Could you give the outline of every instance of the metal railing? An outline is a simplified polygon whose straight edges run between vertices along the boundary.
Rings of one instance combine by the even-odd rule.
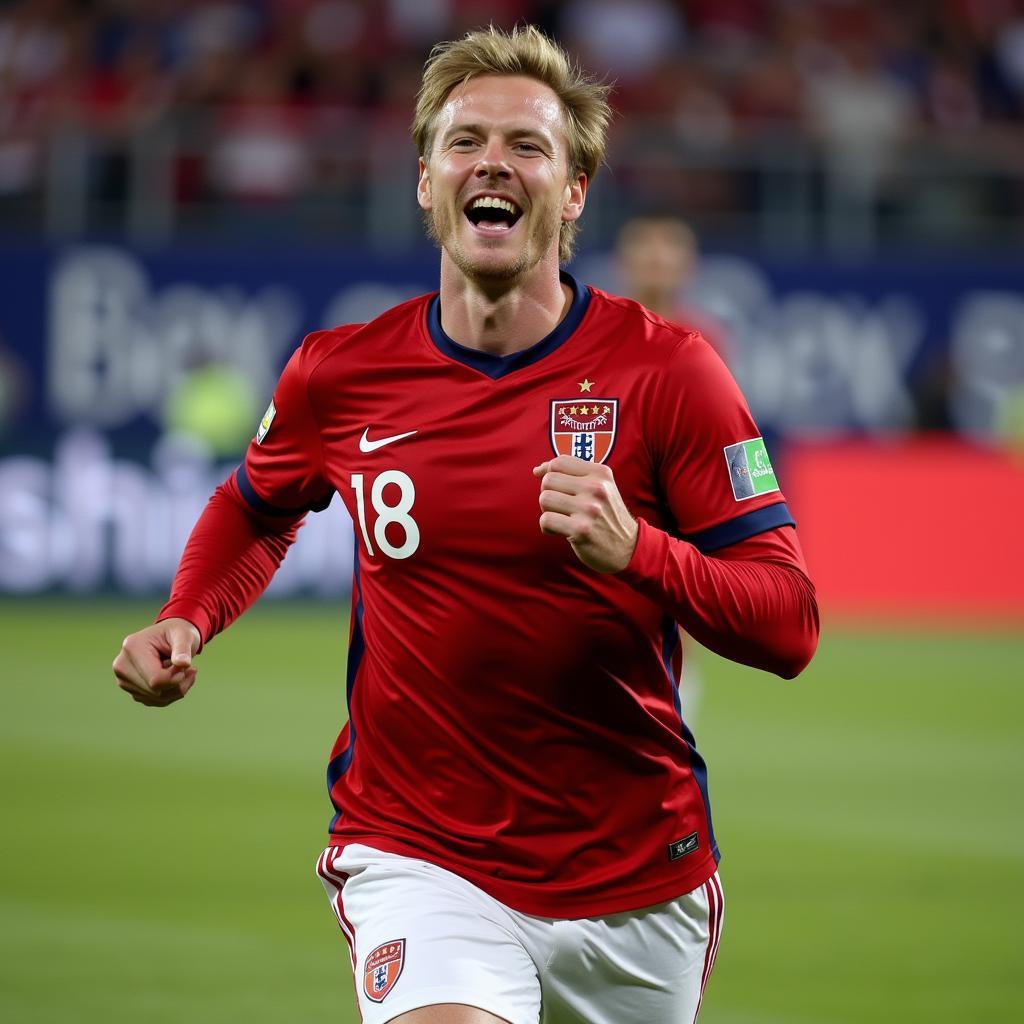
[[[589,195],[585,225],[585,246],[606,245],[626,214],[638,209],[670,209],[690,219],[707,241],[739,243],[784,251],[824,251],[844,255],[867,255],[885,247],[979,249],[1024,247],[1024,132],[1017,127],[987,129],[966,140],[925,133],[886,152],[873,173],[851,173],[840,154],[793,131],[737,139],[711,149],[688,144],[666,133],[663,125],[638,119],[616,125],[607,164]],[[315,132],[286,140],[309,173],[299,186],[272,199],[240,196],[210,173],[226,140],[215,115],[178,114],[160,119],[128,138],[99,138],[73,122],[56,127],[45,141],[45,173],[38,189],[0,207],[0,230],[40,231],[57,240],[104,233],[154,245],[185,236],[259,236],[353,240],[378,248],[410,248],[422,240],[420,213],[414,199],[415,155],[403,127],[383,125],[372,116],[347,115],[341,130]],[[182,188],[183,170],[191,168],[192,187]]]

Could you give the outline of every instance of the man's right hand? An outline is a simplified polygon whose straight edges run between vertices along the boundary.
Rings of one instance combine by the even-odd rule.
[[[198,629],[188,620],[181,618],[168,618],[126,637],[112,666],[118,685],[137,702],[154,707],[164,707],[184,697],[195,681],[197,671],[192,665],[192,658],[202,645]]]

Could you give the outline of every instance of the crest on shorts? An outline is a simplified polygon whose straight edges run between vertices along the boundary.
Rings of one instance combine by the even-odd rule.
[[[390,992],[399,979],[404,965],[405,938],[386,942],[374,949],[365,959],[363,989],[366,997],[375,1002],[382,1002]]]
[[[612,449],[616,434],[618,399],[593,398],[585,395],[575,399],[555,400],[551,401],[551,442],[556,455],[569,455],[599,464],[605,462]]]

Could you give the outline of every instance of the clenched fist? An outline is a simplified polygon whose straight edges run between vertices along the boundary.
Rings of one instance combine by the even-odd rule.
[[[126,637],[112,666],[119,686],[137,702],[154,707],[164,707],[184,697],[195,681],[197,671],[192,665],[192,658],[202,645],[198,629],[190,622],[181,618],[168,618]]]
[[[626,507],[615,483],[612,471],[609,467],[568,456],[560,456],[535,467],[532,472],[542,482],[539,500],[542,511],[538,525],[544,533],[562,536],[568,540],[578,558],[585,564],[601,573],[617,573],[627,566],[635,549],[638,531],[637,523]]]

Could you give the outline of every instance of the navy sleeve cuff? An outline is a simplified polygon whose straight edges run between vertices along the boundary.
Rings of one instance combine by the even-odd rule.
[[[740,542],[752,536],[782,526],[796,526],[795,522],[784,501],[750,512],[705,530],[689,535],[683,535],[682,539],[692,544],[703,554]]]

